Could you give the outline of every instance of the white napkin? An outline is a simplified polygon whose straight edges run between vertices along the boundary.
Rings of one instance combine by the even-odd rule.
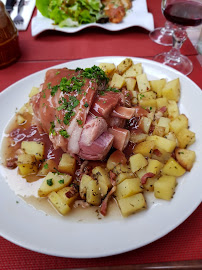
[[[17,29],[20,31],[26,30],[30,21],[33,11],[35,7],[35,0],[25,0],[25,5],[22,7],[21,14],[24,20],[25,21],[21,24],[16,24]],[[20,0],[18,0],[15,5],[12,12],[11,11],[10,16],[12,20],[17,16],[17,12],[18,6]],[[5,5],[6,1],[6,0],[2,0],[2,1]]]

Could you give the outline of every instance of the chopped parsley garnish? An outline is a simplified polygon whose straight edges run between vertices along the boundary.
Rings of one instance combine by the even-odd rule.
[[[65,173],[62,173],[57,170],[58,169],[54,167],[55,172],[52,173],[54,174],[61,175],[65,175]]]
[[[46,164],[48,163],[44,164],[43,168],[44,166],[44,169],[48,169],[48,164]]]
[[[54,128],[55,128],[55,126],[54,122],[50,122],[51,126],[49,132],[50,135],[51,133],[54,137],[56,134],[56,132]]]
[[[59,118],[59,117],[56,116],[57,121],[60,125],[61,121]]]
[[[47,84],[49,90],[50,88],[51,90],[51,82],[50,82]]]
[[[53,184],[53,180],[51,179],[47,179],[47,184],[48,186],[52,186]]]
[[[115,88],[108,86],[107,88],[99,92],[99,93],[101,96],[105,94],[107,92],[113,92],[118,93],[121,91],[119,90],[116,88]]]
[[[75,112],[73,111],[66,113],[64,117],[63,122],[65,125],[68,125],[70,121],[71,117],[73,117],[75,114]]]
[[[81,81],[80,76],[74,76],[68,80],[67,79],[66,77],[63,77],[60,82],[59,87],[61,91],[69,93],[70,92],[77,91],[80,95],[81,93],[81,87],[85,84],[85,80],[83,78]]]
[[[83,124],[82,120],[78,119],[77,120],[78,125],[82,125]]]
[[[56,109],[59,111],[65,109],[67,109],[69,103],[67,102],[67,98],[66,100],[63,96],[62,99],[61,98],[58,102],[60,105],[61,103],[63,104]]]
[[[94,79],[97,81],[95,82],[101,83],[101,81],[105,81],[108,82],[109,80],[109,78],[108,78],[103,70],[97,66],[94,65],[93,67],[84,69],[83,73],[82,74],[83,77],[90,79]]]
[[[87,107],[85,108],[89,107],[89,104],[87,102],[85,102],[84,107]]]
[[[68,138],[70,136],[67,132],[67,131],[63,129],[59,131],[59,134],[65,138]]]
[[[61,104],[61,103],[63,104],[56,109],[59,111],[63,109],[68,110],[69,112],[73,110],[73,109],[79,105],[80,101],[74,96],[70,96],[69,99],[69,103],[63,96],[62,99],[57,103]]]
[[[58,71],[55,73],[56,75],[60,74],[60,71]]]
[[[57,182],[60,184],[64,184],[64,179],[62,179]]]
[[[58,85],[56,85],[52,87],[51,90],[51,96],[54,96],[58,90]]]
[[[77,72],[81,70],[82,70],[82,69],[78,67],[74,70]]]
[[[73,108],[72,109],[76,107],[77,107],[77,105],[81,102],[74,96],[70,96],[69,99],[71,103],[71,105]]]

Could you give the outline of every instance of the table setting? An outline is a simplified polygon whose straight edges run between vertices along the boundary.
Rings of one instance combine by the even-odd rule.
[[[202,153],[201,127],[200,120],[202,96],[201,92],[202,84],[202,65],[199,61],[199,53],[189,38],[189,27],[196,31],[202,22],[202,4],[200,0],[180,1],[166,0],[145,0],[123,1],[126,6],[130,2],[130,7],[121,10],[125,14],[120,22],[114,24],[109,14],[102,11],[99,15],[91,10],[91,18],[83,12],[90,23],[77,23],[73,20],[65,17],[59,23],[58,10],[64,15],[65,5],[61,0],[61,9],[56,6],[56,1],[37,1],[33,0],[10,1],[2,0],[5,7],[0,5],[0,30],[2,34],[0,42],[1,61],[5,60],[2,53],[6,53],[6,64],[1,66],[0,75],[1,145],[0,187],[1,216],[0,223],[0,269],[135,269],[202,269],[202,218],[200,168]],[[189,136],[196,133],[196,141],[186,143],[176,134],[178,141],[169,157],[174,162],[179,161],[181,173],[172,196],[165,200],[152,192],[144,191],[147,209],[126,217],[121,217],[119,207],[124,216],[118,197],[116,210],[109,206],[111,215],[100,214],[98,210],[92,210],[93,218],[85,214],[85,209],[69,217],[56,214],[53,209],[46,212],[46,205],[40,205],[41,199],[37,202],[32,197],[38,190],[40,182],[31,180],[27,182],[27,178],[15,173],[21,168],[17,162],[14,170],[10,169],[12,165],[5,166],[4,154],[12,156],[9,148],[15,147],[12,141],[7,144],[8,131],[12,127],[6,127],[16,113],[18,125],[29,125],[20,111],[31,99],[34,114],[39,115],[31,91],[42,91],[44,102],[50,102],[50,98],[55,98],[58,93],[54,92],[47,98],[47,90],[57,91],[48,83],[47,89],[42,84],[50,69],[54,69],[55,76],[59,76],[66,68],[86,72],[93,66],[106,67],[114,65],[125,88],[130,89],[133,75],[126,76],[131,67],[141,65],[141,72],[137,74],[137,84],[133,86],[133,104],[147,104],[140,100],[146,95],[138,78],[144,75],[153,96],[163,103],[166,95],[179,107],[178,115],[187,118],[186,128],[182,127]],[[179,77],[181,91],[180,97],[175,94],[159,94],[160,90],[151,84],[157,81],[176,81]],[[197,156],[194,165],[187,169],[188,163],[178,156],[187,151]],[[104,201],[113,191],[119,189],[113,181],[115,170],[109,173],[112,189],[102,197],[101,209]],[[116,83],[111,87],[115,74],[106,69],[105,73],[110,74],[110,85],[106,93],[115,95],[117,91]],[[13,45],[13,39],[19,47],[16,58],[10,59],[7,44]],[[142,106],[145,112],[144,118],[157,116],[158,112],[152,114],[152,106],[150,100],[148,108]],[[66,182],[63,171],[54,167],[60,184]],[[131,155],[129,161],[132,172],[140,178],[142,185],[147,182],[138,173],[139,169],[133,170]],[[69,1],[73,11],[87,1]],[[60,112],[66,104],[63,97],[64,103],[57,108],[57,121],[60,125]],[[52,122],[49,134],[50,139],[58,127],[55,122]],[[131,60],[130,67],[121,71],[120,64]],[[175,122],[173,115],[170,120],[163,109],[162,113],[164,121]],[[46,167],[45,160],[35,159],[39,168]],[[90,99],[83,106],[92,113]],[[80,150],[76,162],[83,159],[88,162]],[[159,137],[151,125],[151,138]],[[53,186],[52,180],[46,177],[48,186]],[[73,75],[78,76],[77,80],[83,88],[84,81],[80,81],[79,75]],[[14,38],[4,31],[18,34]],[[150,151],[146,163],[153,159]],[[16,151],[22,156],[22,146]],[[65,133],[64,138],[71,138],[71,134]],[[25,188],[31,183],[33,191]],[[107,15],[107,22],[100,22]],[[133,109],[129,105],[121,108]],[[198,34],[197,45],[201,42]],[[8,18],[6,28],[4,18]],[[118,146],[113,145],[117,149],[125,149]],[[86,204],[91,202],[86,196]],[[19,132],[16,138],[21,141]],[[121,180],[119,186],[127,180]],[[25,115],[30,110],[27,106]],[[159,164],[163,161],[157,157]],[[109,1],[103,1],[106,6]],[[135,91],[140,91],[137,97]],[[182,137],[187,140],[182,131]],[[75,187],[76,182],[69,187]],[[99,99],[104,98],[101,93]],[[152,174],[146,178],[156,176]],[[77,119],[78,125],[82,122]],[[95,13],[96,19],[92,19]]]

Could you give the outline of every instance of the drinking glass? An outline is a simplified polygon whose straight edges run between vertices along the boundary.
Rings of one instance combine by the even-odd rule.
[[[191,61],[185,56],[180,53],[180,49],[184,42],[187,38],[186,27],[189,26],[196,26],[202,24],[202,0],[162,0],[162,7],[163,13],[166,19],[174,24],[175,26],[173,29],[173,45],[172,49],[168,52],[159,54],[154,57],[155,61],[168,65],[176,69],[186,75],[190,74],[193,69],[193,65]]]
[[[150,38],[155,42],[161,45],[168,46],[172,46],[172,37],[173,31],[172,24],[170,22],[166,21],[165,26],[163,27],[156,28],[152,31],[149,34]]]

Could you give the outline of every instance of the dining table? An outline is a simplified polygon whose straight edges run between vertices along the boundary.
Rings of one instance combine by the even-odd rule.
[[[31,34],[31,21],[28,27],[25,31],[19,31],[19,43],[21,52],[21,56],[17,62],[5,68],[0,70],[0,92],[4,91],[5,89],[19,80],[36,72],[58,64],[80,59],[103,56],[119,56],[138,57],[152,60],[155,55],[162,52],[170,50],[170,47],[163,46],[153,42],[149,36],[149,31],[139,27],[132,27],[119,31],[114,32],[95,27],[87,28],[75,33],[66,33],[58,31],[50,30],[45,31],[33,37]],[[202,203],[195,210],[183,223],[163,237],[147,245],[125,253],[107,257],[82,259],[58,257],[44,254],[29,250],[23,247],[17,245],[1,237],[0,240],[0,269],[17,269],[21,270],[34,269],[38,270],[53,269],[85,269],[89,268],[118,269],[202,269]],[[185,55],[193,62],[193,71],[187,76],[197,84],[202,89],[202,67],[197,58],[198,52],[188,38],[183,45],[181,51]],[[154,27],[163,27],[165,20],[161,12],[161,0],[147,0],[148,11],[153,14],[154,22]],[[36,16],[36,9],[35,7],[32,17]]]

